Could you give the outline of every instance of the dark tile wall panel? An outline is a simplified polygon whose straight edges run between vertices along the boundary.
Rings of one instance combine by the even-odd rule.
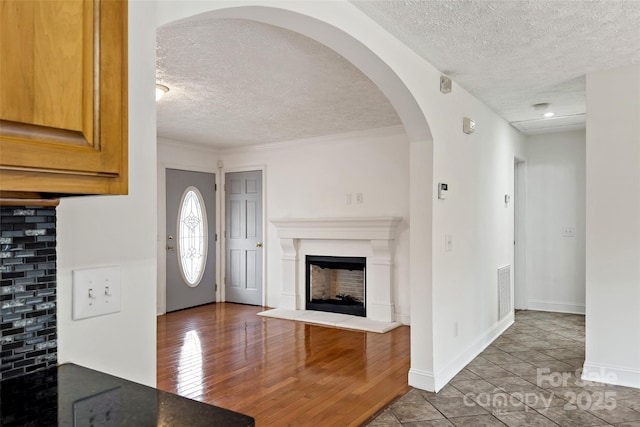
[[[57,364],[56,301],[56,207],[1,206],[0,214],[0,381],[34,372]]]

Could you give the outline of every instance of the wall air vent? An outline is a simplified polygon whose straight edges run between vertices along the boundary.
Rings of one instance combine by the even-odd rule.
[[[511,271],[511,267],[512,266],[508,265],[498,269],[498,320],[500,320],[513,310],[511,303],[511,285],[510,281]]]

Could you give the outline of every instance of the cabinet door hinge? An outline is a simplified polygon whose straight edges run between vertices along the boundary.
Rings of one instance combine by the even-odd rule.
[[[214,192],[217,191],[217,184],[214,184]]]
[[[218,235],[216,232],[215,237],[215,241],[218,241]]]

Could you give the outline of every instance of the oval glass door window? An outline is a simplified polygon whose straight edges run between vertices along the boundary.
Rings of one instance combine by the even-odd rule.
[[[191,186],[186,189],[182,197],[179,209],[178,216],[177,232],[178,258],[179,269],[186,284],[192,287],[197,287],[203,276],[206,263],[208,242],[207,241],[207,229],[206,212],[202,195],[196,187]]]

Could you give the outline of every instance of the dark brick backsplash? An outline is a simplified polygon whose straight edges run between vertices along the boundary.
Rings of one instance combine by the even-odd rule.
[[[56,207],[2,206],[0,212],[0,382],[57,365],[56,299]]]

